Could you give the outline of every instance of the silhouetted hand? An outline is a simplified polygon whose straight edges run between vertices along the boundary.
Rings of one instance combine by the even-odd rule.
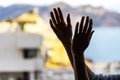
[[[54,32],[62,43],[64,44],[62,45],[67,45],[71,46],[72,33],[72,29],[70,17],[70,14],[67,15],[67,22],[64,21],[63,15],[61,10],[58,6],[58,8],[54,8],[52,12],[51,10],[50,16],[51,15],[50,23],[51,27],[52,28]]]
[[[92,19],[90,19],[87,15],[86,20],[83,19],[85,19],[84,15],[81,20],[81,23],[77,22],[75,29],[74,38],[73,37],[72,47],[73,53],[76,54],[83,53],[88,46],[90,42],[91,38],[92,35],[94,31],[92,29],[93,22]]]

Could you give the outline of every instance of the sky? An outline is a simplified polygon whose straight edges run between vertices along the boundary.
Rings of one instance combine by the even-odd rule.
[[[17,4],[15,3],[20,4],[29,4],[41,6],[48,5],[50,5],[54,3],[62,1],[63,2],[65,2],[70,5],[74,7],[80,6],[83,5],[91,5],[97,7],[102,6],[106,8],[107,9],[112,10],[110,11],[115,11],[120,13],[120,0],[73,0],[75,1],[71,0],[0,0],[0,6],[8,6],[13,4]]]

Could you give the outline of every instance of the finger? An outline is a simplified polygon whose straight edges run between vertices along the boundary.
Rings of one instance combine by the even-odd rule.
[[[86,35],[89,35],[92,29],[93,24],[93,20],[91,18],[90,20],[88,29],[86,33],[88,34]]]
[[[89,43],[94,32],[94,29],[90,34],[88,39],[89,41]]]
[[[64,20],[62,12],[60,8],[58,6],[58,10],[59,16],[61,20],[61,22],[64,22]]]
[[[81,23],[80,21],[79,33],[82,33],[83,29],[84,18],[86,17],[82,16]]]
[[[88,27],[89,20],[89,16],[86,17],[85,25],[83,31],[83,33],[86,33],[87,29],[89,26]]]
[[[77,35],[78,33],[78,29],[79,23],[78,21],[75,27],[75,30],[74,35]]]
[[[57,31],[54,25],[53,24],[52,20],[50,18],[49,22],[52,29],[56,34],[57,32]]]
[[[70,16],[70,14],[68,14],[67,19],[67,24],[69,29],[72,29],[71,21]]]
[[[57,22],[60,23],[59,15],[57,9],[55,8],[53,9],[56,17]]]
[[[53,13],[54,12],[50,12],[51,18],[55,26],[57,25],[57,23],[55,19],[55,17]]]

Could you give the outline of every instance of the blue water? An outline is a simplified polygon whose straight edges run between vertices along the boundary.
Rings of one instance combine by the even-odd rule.
[[[99,61],[111,62],[112,61],[120,61],[120,27],[109,28],[105,28],[104,27],[100,28],[94,28],[95,31],[93,35],[89,46],[85,52],[86,57],[91,59],[96,62]]]

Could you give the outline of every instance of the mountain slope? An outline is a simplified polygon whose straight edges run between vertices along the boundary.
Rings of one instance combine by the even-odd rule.
[[[40,6],[24,5],[26,4],[22,5],[18,4],[9,6],[7,7],[0,7],[0,20],[12,19],[15,18],[20,15],[31,10],[35,7],[38,7],[39,9],[39,14],[42,18],[48,22],[48,21],[50,17],[50,12],[53,8],[58,7],[60,7],[62,10],[65,17],[66,17],[67,13],[70,13],[71,15],[72,21],[74,25],[77,21],[80,21],[82,15],[83,16],[91,16],[89,17],[93,18],[94,22],[94,26],[120,26],[120,15],[119,13],[110,11],[102,7],[94,7],[90,5],[81,6],[74,8],[67,4],[62,2],[58,2],[60,3],[56,3],[52,5],[46,6]]]

